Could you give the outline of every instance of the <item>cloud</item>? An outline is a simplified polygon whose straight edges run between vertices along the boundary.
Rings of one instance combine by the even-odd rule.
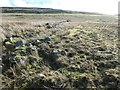
[[[19,7],[24,7],[29,5],[24,1],[26,0],[13,0],[13,2],[14,6]]]
[[[63,9],[70,10],[84,11],[93,12],[97,12],[107,14],[117,14],[118,6],[118,1],[120,0],[68,0],[70,1],[64,0],[60,0],[60,6],[59,7]]]
[[[3,6],[11,6],[10,2],[8,1],[10,0],[0,0],[1,4],[0,2],[0,7]]]
[[[51,9],[53,5],[52,0],[12,0],[13,6],[18,7],[51,7]]]

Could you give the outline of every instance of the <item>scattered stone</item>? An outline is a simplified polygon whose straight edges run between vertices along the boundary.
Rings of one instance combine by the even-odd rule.
[[[68,19],[67,21],[66,19],[66,22],[70,22],[72,21]]]
[[[33,38],[35,36],[32,34],[25,34],[25,37],[28,38]]]
[[[51,39],[50,37],[47,37],[43,39],[44,42],[48,42],[52,40]]]
[[[97,46],[92,49],[95,49],[101,51],[105,51],[106,50],[105,47],[99,46]]]
[[[50,23],[46,23],[45,26],[48,30],[49,29],[53,28],[53,27]]]
[[[71,58],[75,55],[75,54],[71,52],[70,54],[69,52],[67,56]]]
[[[44,24],[47,25],[51,25],[48,23]]]
[[[61,55],[61,51],[59,50],[54,50],[51,52],[55,55]]]
[[[10,55],[8,59],[10,59],[8,60],[12,62],[16,61],[15,56],[16,55]]]
[[[47,76],[43,75],[45,74],[39,73],[38,72],[37,77],[44,78]]]
[[[14,39],[11,37],[7,38],[3,41],[6,42],[10,42]]]
[[[5,48],[9,51],[14,51],[15,49],[15,44],[8,41],[6,42],[5,43]]]
[[[37,60],[36,57],[32,56],[30,56],[28,57],[29,61],[30,64],[35,64]]]
[[[29,55],[37,55],[37,51],[36,47],[32,47],[34,46],[30,47],[27,47],[26,49],[26,53]]]
[[[28,47],[34,46],[30,43],[25,43],[25,46],[30,46]]]
[[[16,42],[16,47],[23,46],[24,44],[25,43],[21,40],[20,40]]]
[[[26,57],[21,57],[20,62],[22,65],[25,65],[26,61]]]
[[[80,54],[84,54],[85,52],[85,51],[81,49],[77,49],[77,52]]]
[[[61,47],[58,45],[53,45],[52,48],[60,49],[59,48]]]

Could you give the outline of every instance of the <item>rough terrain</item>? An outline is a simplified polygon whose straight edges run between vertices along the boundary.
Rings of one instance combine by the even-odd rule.
[[[118,51],[117,42],[118,38],[117,31],[117,17],[113,16],[102,15],[82,14],[23,14],[3,13],[2,22],[2,26],[3,30],[2,32],[3,52],[2,60],[3,66],[2,71],[3,75],[2,80],[3,78],[3,89],[8,88],[22,90],[26,88],[30,89],[31,88],[43,88],[46,90],[60,89],[77,90],[92,88],[96,90],[107,89],[113,88],[114,89],[120,89],[120,62],[118,56]]]

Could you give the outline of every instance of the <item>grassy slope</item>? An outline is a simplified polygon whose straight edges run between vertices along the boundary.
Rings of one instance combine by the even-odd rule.
[[[76,13],[83,14],[98,14],[98,13],[84,12],[71,11],[67,10],[56,9],[48,8],[33,8],[19,7],[2,7],[2,13],[26,13],[30,14],[28,13],[34,14],[32,13],[39,14],[52,13],[52,14],[55,13],[68,13],[68,14],[70,13],[73,14],[71,13],[76,14]]]

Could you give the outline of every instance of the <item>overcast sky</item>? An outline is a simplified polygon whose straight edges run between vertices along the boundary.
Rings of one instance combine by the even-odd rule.
[[[0,0],[0,5],[1,7],[5,6],[16,7],[39,7],[50,8],[61,9],[68,10],[81,11],[92,12],[96,12],[106,14],[117,14],[118,12],[118,4],[119,0]]]

